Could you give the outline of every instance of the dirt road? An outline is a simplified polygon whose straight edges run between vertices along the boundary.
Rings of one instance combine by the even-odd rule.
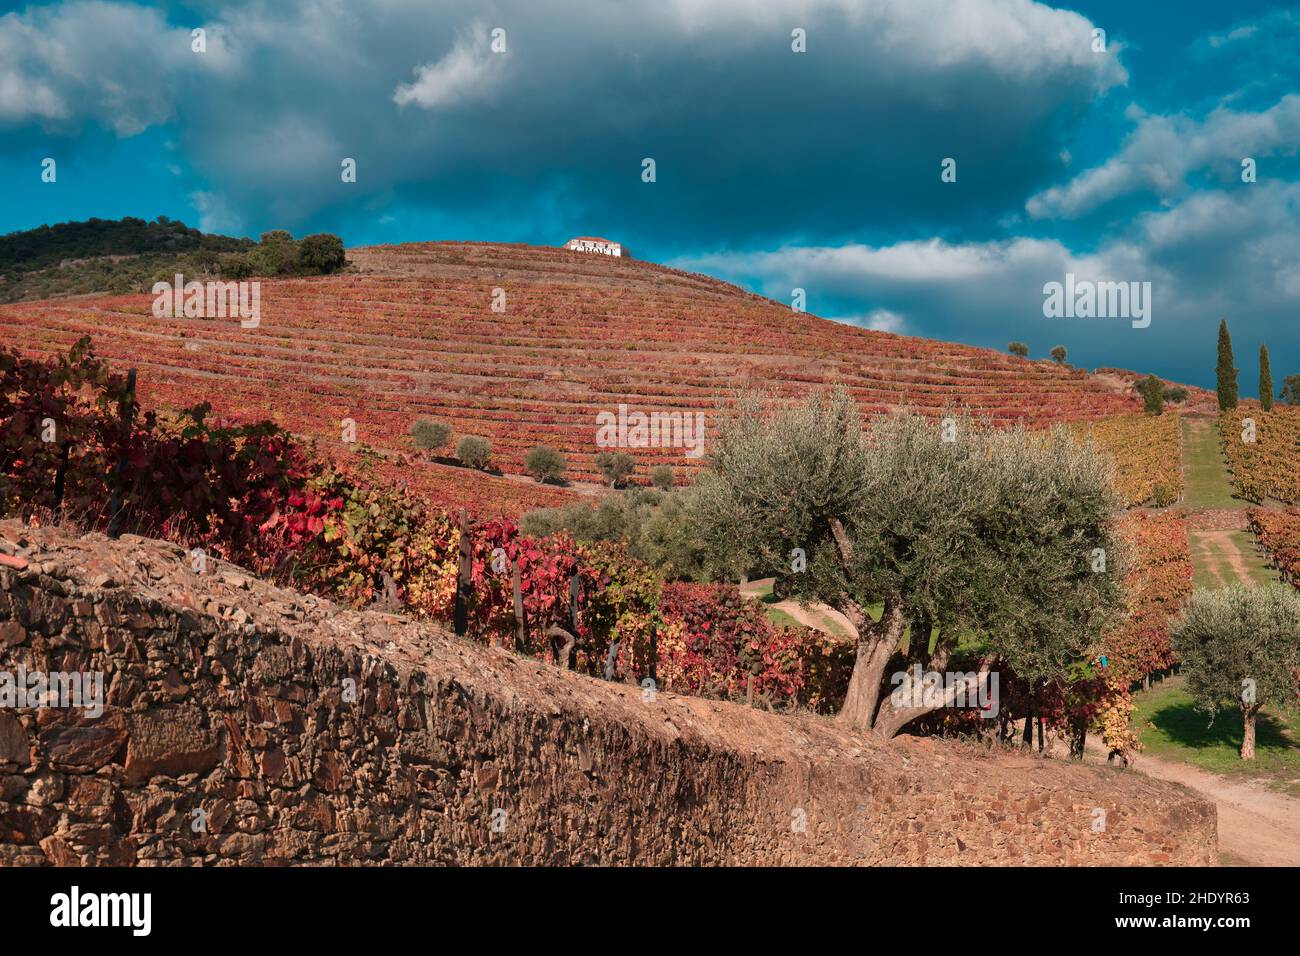
[[[1218,836],[1223,862],[1228,865],[1266,866],[1300,866],[1300,800],[1268,789],[1261,784],[1225,778],[1188,764],[1139,754],[1132,758],[1132,768],[1151,777],[1181,783],[1215,802],[1218,812]]]

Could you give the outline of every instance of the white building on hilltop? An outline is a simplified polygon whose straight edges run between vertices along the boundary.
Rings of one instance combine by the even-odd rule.
[[[620,257],[630,257],[630,253],[619,243],[598,237],[577,237],[568,241],[563,247],[570,250],[596,253]]]

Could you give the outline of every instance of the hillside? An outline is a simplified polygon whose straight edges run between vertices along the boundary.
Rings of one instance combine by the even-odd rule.
[[[717,280],[648,263],[523,245],[425,243],[349,250],[352,270],[333,276],[262,280],[260,327],[246,330],[234,319],[154,318],[148,293],[0,305],[6,339],[28,354],[44,354],[91,335],[101,356],[139,369],[142,401],[174,408],[208,401],[222,414],[273,418],[295,432],[321,437],[326,451],[351,452],[340,440],[343,418],[357,422],[357,439],[386,453],[413,452],[408,429],[421,416],[447,421],[457,433],[491,438],[501,478],[425,461],[391,464],[390,472],[443,502],[508,513],[569,499],[575,491],[537,485],[521,475],[527,450],[544,442],[568,456],[571,478],[596,482],[596,414],[628,410],[700,412],[712,429],[716,410],[748,387],[795,395],[821,383],[847,384],[866,413],[908,405],[932,412],[959,405],[1006,423],[1087,420],[1140,409],[1138,399],[1124,380],[971,347],[860,329],[800,313]],[[678,448],[633,448],[641,477],[657,462],[688,471],[701,464]],[[493,312],[493,289],[505,290],[505,312]]]
[[[121,220],[90,219],[85,221],[59,223],[0,236],[0,303],[98,291],[126,292],[147,289],[150,278],[181,265],[213,261],[217,254],[244,251],[256,245],[250,240],[205,233],[163,216],[151,221],[127,216]]]

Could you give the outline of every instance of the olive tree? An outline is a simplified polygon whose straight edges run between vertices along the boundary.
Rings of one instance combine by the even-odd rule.
[[[421,417],[412,425],[411,434],[416,445],[420,448],[426,450],[436,450],[445,446],[451,437],[452,431],[448,424]]]
[[[1237,706],[1243,719],[1242,760],[1255,758],[1255,730],[1257,714],[1265,704],[1282,704],[1295,700],[1300,659],[1300,598],[1292,588],[1277,583],[1253,588],[1239,583],[1223,590],[1200,590],[1194,593],[1186,609],[1174,624],[1172,637],[1186,677],[1186,688],[1198,707],[1214,715],[1221,706]]]
[[[636,463],[634,458],[630,454],[621,451],[615,452],[604,451],[597,454],[595,458],[596,467],[602,472],[612,489],[621,488],[635,471]]]
[[[525,458],[525,468],[539,482],[545,482],[557,483],[562,481],[567,468],[567,461],[559,451],[547,445],[539,445],[532,449]]]
[[[477,436],[464,436],[458,441],[456,449],[456,456],[462,464],[470,468],[482,470],[487,468],[492,456],[492,447],[490,442],[485,438]]]
[[[966,415],[933,420],[909,413],[881,416],[865,432],[855,404],[844,389],[814,393],[803,403],[767,412],[756,397],[745,398],[722,424],[707,467],[696,483],[693,519],[711,554],[728,554],[725,570],[778,572],[788,593],[805,602],[821,601],[844,613],[859,631],[855,663],[840,720],[890,738],[936,705],[898,707],[881,697],[882,680],[910,622],[918,635],[939,628],[932,650],[924,640],[909,642],[906,659],[943,672],[961,635],[976,635],[983,654],[977,680],[984,684],[992,661],[1003,659],[1029,682],[1048,680],[1091,654],[1122,603],[1118,547],[1110,523],[1117,508],[1109,461],[1062,430],[1050,432],[1002,431]],[[957,688],[949,687],[938,705],[950,704]]]

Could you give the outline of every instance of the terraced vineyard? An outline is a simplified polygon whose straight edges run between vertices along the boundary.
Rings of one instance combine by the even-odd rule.
[[[1300,407],[1275,406],[1273,412],[1265,413],[1258,408],[1241,408],[1223,414],[1220,419],[1220,438],[1237,493],[1243,498],[1258,503],[1270,498],[1289,504],[1300,502],[1300,422]],[[1247,419],[1254,422],[1254,442],[1244,440]]]
[[[748,386],[796,396],[816,384],[840,382],[849,387],[866,413],[910,405],[932,413],[959,406],[1008,424],[1021,419],[1035,426],[1133,412],[1139,405],[1131,390],[1110,378],[976,348],[866,330],[805,315],[717,280],[641,262],[547,248],[485,244],[433,243],[352,250],[353,272],[329,277],[262,281],[260,327],[244,330],[236,319],[155,318],[150,295],[69,299],[0,306],[5,339],[27,354],[48,354],[90,334],[100,355],[139,369],[142,400],[173,408],[209,401],[220,414],[269,418],[341,451],[341,421],[354,419],[357,440],[387,453],[412,452],[408,429],[418,416],[444,420],[460,435],[482,435],[492,440],[496,467],[517,477],[529,448],[543,442],[560,450],[570,461],[570,479],[597,481],[596,413],[617,410],[703,413],[711,430],[718,410]],[[389,471],[438,501],[505,514],[572,498],[574,492],[422,461],[393,459]],[[660,462],[688,473],[702,463],[679,448],[632,448],[641,475]],[[504,312],[493,311],[494,290],[504,291]]]
[[[1250,527],[1285,579],[1300,589],[1300,510],[1276,511],[1261,509],[1251,509],[1248,514]]]
[[[1170,619],[1182,609],[1192,591],[1193,570],[1186,522],[1179,512],[1171,510],[1163,512],[1129,512],[1121,518],[1118,527],[1119,534],[1132,550],[1131,564],[1126,575],[1129,614],[1108,639],[1107,646],[1117,674],[1125,681],[1136,681],[1172,666],[1177,660],[1170,637]]]
[[[1114,458],[1116,467],[1115,486],[1126,506],[1150,505],[1160,507],[1171,505],[1182,496],[1184,488],[1181,459],[1180,417],[1172,412],[1157,416],[1138,414],[1116,416],[1072,426],[1080,437],[1091,437],[1095,444]]]

